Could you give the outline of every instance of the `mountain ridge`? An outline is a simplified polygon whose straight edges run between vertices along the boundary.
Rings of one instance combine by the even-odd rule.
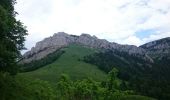
[[[153,41],[150,42],[142,45],[140,47],[146,50],[147,52],[146,53],[154,59],[160,58],[164,56],[166,56],[170,54],[170,37],[167,37],[165,38]]]
[[[35,60],[38,60],[59,49],[67,46],[71,44],[79,44],[85,46],[92,47],[90,48],[105,49],[110,49],[114,51],[126,52],[130,55],[142,56],[145,60],[147,60],[151,62],[153,62],[152,58],[147,55],[146,52],[148,52],[144,49],[143,48],[132,45],[122,45],[114,42],[110,42],[104,39],[99,39],[95,36],[92,36],[88,34],[82,34],[79,36],[74,35],[70,35],[66,33],[62,32],[57,32],[59,33],[55,33],[53,36],[46,38],[45,39],[41,41],[36,43],[35,47],[32,47],[30,51],[26,52],[23,56],[21,63],[28,63]]]

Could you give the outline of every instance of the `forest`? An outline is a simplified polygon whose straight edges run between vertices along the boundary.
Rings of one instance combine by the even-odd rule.
[[[126,53],[115,52],[108,50],[104,52],[95,53],[95,54],[84,57],[84,61],[98,66],[100,69],[106,72],[116,67],[120,72],[118,76],[120,79],[125,80],[129,83],[127,87],[130,89],[131,89],[142,95],[144,95],[156,98],[160,100],[169,100],[170,98],[170,85],[169,75],[168,71],[170,70],[169,65],[169,60],[166,58],[163,59],[156,63],[152,65],[154,67],[147,67],[147,65],[143,65],[143,66],[137,64],[136,62],[140,62],[144,64],[147,64],[147,62],[137,57],[130,56]],[[117,57],[121,55],[124,55],[126,62],[125,61],[125,60]],[[127,64],[127,60],[129,64]],[[115,67],[112,65],[116,65]]]

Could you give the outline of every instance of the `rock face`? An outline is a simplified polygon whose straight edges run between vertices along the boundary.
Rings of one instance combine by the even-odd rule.
[[[152,62],[152,59],[148,56],[146,55],[146,51],[144,47],[138,47],[131,45],[122,45],[112,42],[112,43],[107,41],[107,40],[102,39],[98,39],[98,38],[94,36],[90,36],[89,34],[83,34],[79,36],[74,35],[70,35],[66,33],[62,32],[60,32],[55,34],[51,37],[45,38],[45,39],[35,44],[37,45],[31,49],[31,50],[27,52],[23,55],[23,60],[22,58],[21,63],[28,63],[35,60],[38,60],[59,49],[67,46],[71,44],[77,44],[90,47],[92,48],[109,49],[114,51],[125,52],[129,54],[130,55],[142,56],[143,58]]]
[[[168,56],[166,57],[170,57],[170,37],[168,37],[163,39],[162,39],[151,42],[145,44],[140,46],[142,48],[146,50],[146,54],[147,54],[153,58],[154,59],[158,59],[156,58],[161,59],[163,57]]]

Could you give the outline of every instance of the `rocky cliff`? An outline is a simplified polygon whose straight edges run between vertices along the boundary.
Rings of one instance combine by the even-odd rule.
[[[146,49],[145,50],[147,55],[148,55],[154,59],[162,59],[162,57],[169,57],[170,59],[170,37],[166,37],[168,38],[165,38],[158,40],[150,42],[140,46],[140,48]]]
[[[37,45],[31,49],[31,50],[27,52],[23,55],[23,60],[22,58],[21,63],[28,63],[35,60],[38,60],[59,49],[67,46],[71,44],[77,44],[90,47],[92,48],[107,49],[115,51],[124,52],[128,53],[129,55],[133,55],[141,57],[146,60],[150,60],[148,61],[153,62],[153,61],[146,53],[146,51],[144,47],[143,48],[134,46],[135,45],[122,45],[112,42],[108,42],[108,41],[103,39],[99,39],[95,36],[92,36],[88,34],[83,34],[79,36],[74,35],[70,35],[66,33],[62,32],[60,32],[55,34],[51,37],[45,38],[45,39],[35,44]]]

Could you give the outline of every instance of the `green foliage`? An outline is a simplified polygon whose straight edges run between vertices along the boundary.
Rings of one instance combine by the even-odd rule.
[[[60,80],[57,84],[57,90],[59,90],[57,93],[58,98],[57,96],[57,98],[62,100],[65,99],[69,99],[73,98],[73,93],[74,93],[71,80],[69,79],[67,75],[63,74],[62,73]]]
[[[138,57],[136,56],[130,55],[126,52],[121,52],[117,51],[107,50],[108,51],[99,52],[92,55],[91,55],[84,57],[84,61],[88,63],[93,64],[97,66],[102,70],[106,72],[108,72],[112,70],[114,65],[115,67],[116,65],[116,68],[120,71],[119,76],[120,78],[124,80],[128,80],[135,75],[140,75],[146,72],[144,71],[146,70],[150,71],[150,69],[147,65],[151,64],[149,63],[151,62],[148,62],[142,59],[142,57]]]
[[[143,96],[137,95],[128,95],[120,97],[120,99],[118,100],[157,100],[155,99]]]
[[[63,49],[64,52],[57,60],[52,63],[42,67],[36,70],[24,73],[21,73],[18,75],[22,76],[26,76],[34,78],[36,78],[52,82],[52,83],[56,83],[60,78],[61,74],[67,74],[71,79],[72,80],[77,80],[86,78],[90,77],[97,81],[102,81],[106,79],[106,73],[97,68],[98,67],[84,62],[79,59],[81,59],[85,56],[92,54],[96,51],[95,50],[91,48],[85,47],[78,45],[71,45],[68,47]],[[54,55],[56,54],[51,54]]]
[[[116,91],[113,89],[118,89],[119,88],[118,84],[119,86],[119,83],[117,79],[118,70],[115,68],[113,68],[109,73],[108,85],[107,83],[108,86],[108,90]]]
[[[9,14],[14,16],[15,14],[16,16],[16,12],[14,10],[14,6],[13,6],[16,2],[16,0],[1,0],[0,3],[1,6],[9,12]]]
[[[75,90],[75,94],[74,95],[77,100],[88,100],[86,99],[98,100],[100,98],[100,94],[102,97],[102,95],[99,90],[101,87],[99,87],[99,84],[93,80],[91,79],[85,79],[81,81],[76,81],[74,84]]]
[[[114,82],[118,79],[116,75],[117,71],[116,69],[113,69],[108,76],[108,81],[105,82],[110,85],[109,86],[107,85],[105,86],[100,83],[102,82],[97,82],[92,79],[86,79],[74,81],[70,80],[70,79],[67,75],[63,74],[61,76],[59,81],[54,84],[52,84],[46,81],[20,76],[12,76],[7,73],[0,73],[0,100],[154,100],[154,99],[138,95],[134,95],[134,92],[127,90],[123,91],[116,87],[114,87],[118,84]],[[107,88],[111,85],[113,85],[113,87],[111,88]],[[110,77],[114,76],[114,78]]]
[[[22,72],[26,72],[35,70],[44,66],[50,64],[59,58],[64,52],[63,50],[58,50],[54,52],[55,53],[50,54],[43,58],[39,60],[30,62],[31,63],[27,63],[23,65],[20,66],[22,66],[21,69]]]
[[[57,81],[57,89],[56,87],[57,95],[57,99],[64,100],[154,100],[154,99],[138,95],[134,95],[134,92],[127,90],[123,91],[118,88],[119,87],[117,83],[116,84],[117,76],[117,72],[119,72],[115,69],[113,69],[108,76],[108,80],[106,83],[108,84],[105,86],[101,85],[101,83],[88,78],[88,79],[79,80],[75,81],[71,81],[66,75],[62,75],[59,81],[58,83]],[[112,88],[108,88],[111,86],[112,84]]]
[[[119,78],[128,82],[128,84],[124,83],[121,87],[122,87],[134,90],[135,91],[139,94],[148,96],[156,98],[162,100],[169,100],[170,98],[170,85],[169,87],[170,81],[169,75],[170,70],[169,63],[170,60],[168,58],[169,55],[162,57],[162,59],[156,60],[154,61],[157,63],[150,64],[154,67],[150,67],[148,62],[146,62],[138,57],[128,55],[127,53],[112,51],[105,51],[107,52],[102,52],[96,53],[92,55],[84,57],[84,61],[88,63],[90,63],[96,65],[102,70],[106,72],[110,71],[113,67],[114,66],[118,66],[116,67],[119,71],[119,75],[118,73]]]
[[[43,81],[39,80],[35,80],[18,77],[11,76],[7,73],[4,73],[0,72],[0,100],[54,100],[55,96],[55,94],[51,86],[48,82]]]
[[[27,33],[26,29],[25,28],[21,22],[15,19],[16,13],[14,10],[14,8],[15,0],[1,0],[0,3],[0,71],[9,72],[12,74],[16,74],[17,70],[17,66],[16,63],[17,59],[20,55],[20,50],[24,48],[24,44],[23,42],[25,41],[25,37],[24,37]]]

